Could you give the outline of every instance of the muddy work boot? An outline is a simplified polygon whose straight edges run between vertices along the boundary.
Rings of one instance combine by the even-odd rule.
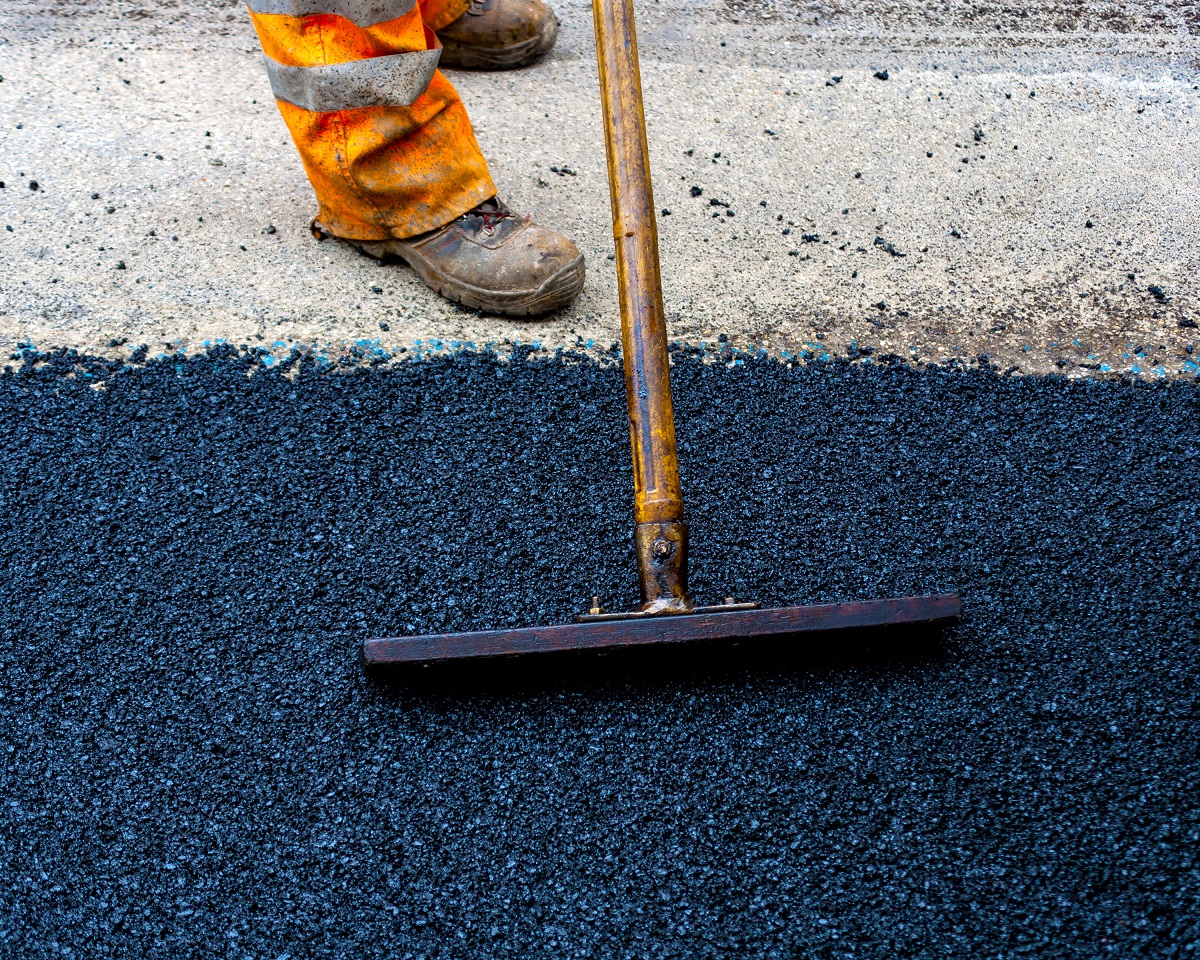
[[[477,70],[493,70],[514,69],[531,63],[551,49],[557,37],[558,23],[553,11],[541,0],[472,0],[467,12],[436,33],[443,46],[439,64],[443,67]]]
[[[511,211],[495,197],[440,228],[403,240],[370,241],[348,240],[376,260],[399,259],[409,264],[427,285],[448,299],[486,312],[518,316],[535,316],[561,308],[573,301],[584,285],[585,271],[584,257],[570,240]]]

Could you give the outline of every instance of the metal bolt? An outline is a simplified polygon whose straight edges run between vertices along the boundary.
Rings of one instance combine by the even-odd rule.
[[[600,604],[598,596],[593,596],[591,606],[589,613],[591,615],[599,615],[603,613],[603,610]]]
[[[652,545],[652,552],[655,557],[664,558],[670,554],[672,550],[672,546],[668,540],[661,538],[657,538]]]
[[[735,605],[735,598],[730,596],[724,599],[724,605]]]

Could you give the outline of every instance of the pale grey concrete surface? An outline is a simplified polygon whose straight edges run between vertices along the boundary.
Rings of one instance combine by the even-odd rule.
[[[672,212],[660,220],[665,290],[672,336],[699,344],[726,332],[735,343],[792,355],[806,349],[844,354],[852,345],[935,361],[988,354],[1002,368],[1076,375],[1110,371],[1194,377],[1200,355],[1199,215],[1200,14],[1187,2],[1030,3],[1009,14],[960,2],[783,3],[772,0],[690,0],[686,6],[642,2],[639,23],[657,205]],[[558,0],[562,39],[544,64],[511,74],[455,74],[504,197],[578,240],[590,263],[587,291],[573,309],[539,324],[478,316],[437,299],[405,267],[382,267],[331,240],[317,245],[306,228],[314,209],[310,191],[272,100],[245,9],[225,0],[5,0],[0,18],[0,345],[68,346],[109,354],[146,342],[152,353],[222,339],[285,351],[298,342],[334,352],[363,339],[390,350],[441,341],[608,345],[619,335],[589,6],[581,0]]]

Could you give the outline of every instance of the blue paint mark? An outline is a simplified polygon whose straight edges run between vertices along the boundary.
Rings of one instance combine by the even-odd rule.
[[[1133,373],[1139,375],[1142,373],[1141,367],[1137,364],[1133,364],[1129,370]]]
[[[1077,339],[1073,339],[1073,345],[1078,346],[1076,347],[1081,346],[1080,341]]]
[[[1028,352],[1032,349],[1031,345],[1026,345],[1022,347],[1022,351],[1024,352]]]
[[[1099,369],[1103,372],[1111,372],[1111,367],[1106,364],[1101,364]]]
[[[1195,374],[1200,374],[1200,364],[1191,360],[1184,361],[1183,367],[1187,372]]]

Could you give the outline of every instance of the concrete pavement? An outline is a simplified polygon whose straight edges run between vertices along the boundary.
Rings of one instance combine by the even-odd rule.
[[[1196,376],[1200,335],[1198,130],[1200,19],[1172,3],[1062,5],[1044,0],[1008,17],[959,4],[936,16],[914,2],[803,5],[705,0],[684,7],[642,3],[639,23],[657,200],[670,334],[692,344],[718,337],[792,358],[866,350],[940,362],[956,357],[1035,374]],[[354,344],[396,356],[456,345],[511,341],[604,348],[619,337],[589,5],[560,1],[561,43],[544,64],[512,74],[455,74],[505,198],[577,239],[589,262],[588,290],[575,307],[542,323],[515,322],[462,310],[431,295],[405,267],[381,267],[334,242],[315,243],[306,229],[315,204],[268,89],[249,18],[236,3],[88,2],[9,1],[0,14],[0,224],[0,345],[66,346],[114,356],[146,343],[151,356],[221,341],[264,347],[283,357],[299,344],[332,357]]]

